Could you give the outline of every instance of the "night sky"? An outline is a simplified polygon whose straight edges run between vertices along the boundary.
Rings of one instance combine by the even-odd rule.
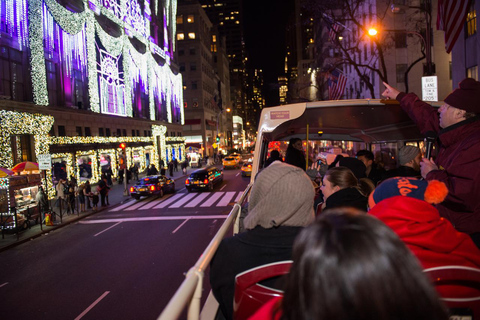
[[[284,72],[284,60],[286,51],[285,38],[285,31],[289,16],[294,12],[294,0],[243,0],[245,43],[248,57],[250,62],[249,67],[263,70],[265,81],[266,106],[278,105],[278,85],[277,77]]]

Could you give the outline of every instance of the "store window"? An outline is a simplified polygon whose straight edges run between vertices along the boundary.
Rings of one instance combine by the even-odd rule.
[[[11,135],[11,147],[13,159],[15,164],[26,161],[33,161],[33,152],[34,148],[32,136],[30,135]]]
[[[80,180],[83,181],[91,179],[93,175],[92,174],[92,157],[90,156],[81,156],[77,158],[78,170],[79,170]]]

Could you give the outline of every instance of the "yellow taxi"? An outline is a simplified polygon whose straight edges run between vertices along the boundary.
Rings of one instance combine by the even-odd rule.
[[[252,162],[245,162],[242,167],[241,169],[242,173],[242,177],[249,176],[251,176],[252,170]]]
[[[236,153],[234,153],[228,156],[229,157],[234,157],[236,159],[237,163],[240,163],[242,159],[241,155]]]
[[[237,159],[231,156],[228,156],[223,159],[223,167],[224,169],[231,168],[238,168],[239,165]]]

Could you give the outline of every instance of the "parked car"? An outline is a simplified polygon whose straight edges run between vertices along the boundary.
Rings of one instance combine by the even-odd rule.
[[[239,166],[239,164],[236,158],[229,156],[228,156],[224,158],[222,162],[223,162],[223,168],[225,169],[229,168],[233,168],[237,169]]]
[[[223,180],[223,172],[215,167],[211,166],[207,168],[197,170],[190,174],[189,178],[186,179],[185,184],[187,191],[190,192],[194,189],[207,189],[208,191],[212,191],[215,185],[221,183]]]
[[[244,162],[244,163],[241,169],[242,173],[242,177],[249,176],[251,176],[252,168],[252,162]]]
[[[130,193],[132,197],[138,200],[141,196],[145,196],[158,195],[161,197],[167,192],[175,192],[175,182],[174,180],[163,175],[154,175],[145,177],[139,180],[138,183],[130,188]]]

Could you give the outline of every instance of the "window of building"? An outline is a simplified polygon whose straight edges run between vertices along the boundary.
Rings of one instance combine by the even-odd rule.
[[[66,136],[65,126],[60,126],[59,124],[58,129],[58,135],[61,136]]]
[[[185,63],[180,63],[179,66],[180,72],[184,72],[185,70]]]
[[[198,108],[198,101],[199,100],[195,99],[193,101],[192,107],[193,105],[193,108]]]
[[[49,136],[55,136],[55,131],[54,126],[52,126],[49,132]]]
[[[467,76],[468,78],[472,78],[478,81],[478,65],[471,67],[467,69]]]
[[[397,64],[396,67],[396,79],[397,83],[404,83],[405,81],[405,73],[407,69],[407,64]]]
[[[136,130],[136,136],[140,136],[140,130]]]
[[[106,128],[105,133],[106,133],[106,137],[110,137],[111,135],[110,128]]]
[[[18,163],[24,161],[33,161],[34,148],[33,137],[30,135],[12,135],[10,139],[11,145],[11,153],[14,163]]]
[[[117,137],[120,137],[121,135],[121,129],[118,129],[117,127],[117,132],[116,133]]]
[[[190,71],[196,71],[197,70],[196,65],[196,63],[192,63],[194,62],[190,63]]]
[[[105,135],[104,132],[104,128],[99,128],[99,136],[104,136]]]
[[[90,137],[91,135],[91,131],[90,127],[85,127],[85,136]]]
[[[82,127],[77,126],[76,129],[77,136],[83,136],[83,132]]]
[[[123,129],[122,132],[123,132],[123,136],[127,136],[126,129]]]
[[[194,23],[194,15],[188,15],[187,18],[187,22],[190,23]]]
[[[191,39],[195,39],[196,37],[195,33],[193,32],[189,32],[188,34],[188,38]]]
[[[469,37],[476,34],[477,28],[476,18],[475,1],[472,1],[469,12],[468,12],[466,20],[466,33],[467,37]]]
[[[175,132],[173,130],[171,133],[171,137],[175,137]]]
[[[177,132],[177,136],[180,137],[182,136],[181,132]]]
[[[216,36],[217,35],[212,35],[212,42],[214,42],[214,43],[217,41],[216,38],[217,40]]]
[[[408,34],[399,32],[394,34],[395,44],[395,48],[406,48],[407,46],[407,35]]]
[[[177,40],[180,41],[185,39],[185,34],[183,33],[177,33]]]
[[[144,130],[144,135],[146,138],[147,134],[147,130]]]
[[[197,81],[192,81],[192,90],[196,90],[198,88]]]
[[[195,48],[190,48],[189,51],[190,56],[191,55],[195,55],[196,53],[196,52]]]
[[[179,49],[178,51],[178,55],[181,56],[183,56],[185,52],[184,51],[183,49]]]
[[[212,44],[211,47],[211,52],[217,52],[217,45],[216,44]]]
[[[136,130],[132,129],[132,136],[133,138],[136,134],[135,135],[135,131]]]
[[[178,15],[176,19],[176,23],[179,24],[183,24],[183,15]]]

